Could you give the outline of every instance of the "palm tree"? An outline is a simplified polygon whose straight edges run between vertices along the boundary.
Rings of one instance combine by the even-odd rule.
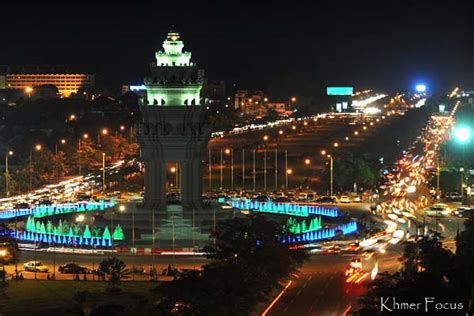
[[[111,289],[117,289],[120,283],[121,279],[129,278],[130,274],[126,264],[121,260],[115,257],[105,259],[100,263],[99,267],[99,271],[104,274],[109,276],[108,282]]]

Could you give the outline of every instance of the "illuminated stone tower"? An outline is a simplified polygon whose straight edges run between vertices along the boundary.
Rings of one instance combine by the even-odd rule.
[[[147,94],[140,107],[143,119],[138,128],[137,136],[141,149],[141,157],[145,164],[145,185],[144,208],[164,208],[166,204],[166,162],[174,162],[179,164],[180,178],[180,194],[183,207],[188,208],[201,206],[202,185],[202,156],[210,137],[210,128],[205,120],[203,108],[200,103],[200,92],[203,80],[203,72],[197,69],[196,64],[191,62],[191,53],[183,50],[184,45],[178,32],[170,31],[163,44],[163,51],[156,52],[156,63],[151,64],[151,76],[145,79]]]

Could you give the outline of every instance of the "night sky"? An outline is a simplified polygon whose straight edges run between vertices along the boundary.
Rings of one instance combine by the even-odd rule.
[[[74,69],[96,72],[98,86],[118,90],[122,84],[139,83],[145,75],[157,49],[161,49],[162,41],[172,25],[181,33],[186,49],[193,53],[193,59],[206,69],[207,77],[236,84],[238,88],[263,89],[274,95],[310,95],[320,93],[326,85],[352,85],[357,89],[373,88],[385,91],[406,90],[419,80],[425,81],[433,90],[447,91],[457,84],[474,90],[474,5],[467,1],[401,1],[288,1],[284,7],[272,2],[256,4],[233,1],[206,2],[166,1],[148,1],[148,4],[121,3],[69,5],[25,4],[20,5],[2,4],[0,48],[0,64],[71,64]]]

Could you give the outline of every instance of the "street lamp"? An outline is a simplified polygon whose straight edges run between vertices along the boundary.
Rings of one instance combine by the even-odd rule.
[[[105,194],[106,185],[105,174],[105,160],[106,154],[104,153],[102,153],[102,193]]]
[[[264,141],[268,141],[269,138],[268,135],[264,135],[263,138]]]
[[[457,140],[461,143],[466,143],[469,141],[470,137],[470,129],[466,127],[460,127],[455,129],[455,135]]]
[[[27,93],[29,98],[31,98],[31,93],[33,92],[33,88],[28,86],[28,87],[25,88],[25,92]]]
[[[461,198],[461,202],[462,204],[463,194],[463,185],[464,187],[463,178],[464,168],[461,168],[459,169],[461,177],[460,178],[460,188]]]
[[[336,141],[333,145],[335,145],[333,146],[337,148],[339,145],[338,141],[337,143]]]
[[[358,131],[355,131],[354,134],[355,135],[357,136],[359,133]]]
[[[310,165],[311,164],[311,160],[309,159],[305,159],[304,163],[307,165]]]
[[[6,197],[9,197],[9,176],[8,161],[8,157],[13,155],[13,151],[11,150],[10,150],[6,153],[5,158],[5,181]]]
[[[333,196],[333,163],[333,159],[332,155],[328,154],[326,155],[326,151],[324,150],[322,150],[321,153],[324,157],[325,154],[327,158],[331,159],[330,160],[330,196]]]
[[[30,160],[29,158],[30,166],[30,176],[29,191],[33,190],[32,189],[32,179],[34,170],[33,169],[33,150],[30,150]],[[40,144],[38,144],[34,146],[34,150],[38,151],[38,152],[42,150],[42,145]]]

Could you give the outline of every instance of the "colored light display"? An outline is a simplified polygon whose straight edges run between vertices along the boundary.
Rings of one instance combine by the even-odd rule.
[[[299,234],[287,236],[286,238],[282,238],[281,242],[290,244],[293,243],[299,243],[310,242],[332,238],[336,237],[336,233],[339,231],[344,235],[351,234],[357,232],[357,222],[350,222],[346,224],[341,224],[331,228],[323,229],[317,231],[307,232]]]
[[[315,231],[322,229],[321,218],[317,217],[315,218],[310,219],[309,224],[307,224],[306,220],[298,221],[297,220],[293,218],[289,218],[286,224],[289,230],[292,234],[298,234]]]
[[[352,95],[353,93],[353,87],[327,87],[326,92],[327,90],[327,95],[337,95],[341,96],[348,95]]]
[[[117,204],[113,199],[109,201],[99,200],[99,202],[91,202],[69,203],[62,204],[44,205],[40,205],[32,208],[8,210],[0,212],[0,219],[10,219],[15,217],[28,216],[32,215],[36,218],[40,218],[54,215],[58,215],[72,213],[76,213],[94,211],[102,211],[115,206]]]
[[[337,207],[327,207],[312,205],[304,205],[288,203],[259,202],[253,202],[249,200],[243,201],[231,201],[230,205],[235,208],[247,210],[251,210],[255,212],[269,213],[286,215],[303,217],[307,217],[310,215],[315,215],[333,217],[337,217],[340,215],[338,211]]]
[[[12,237],[17,238],[22,241],[28,241],[41,243],[45,243],[57,245],[69,245],[82,246],[105,247],[112,247],[112,240],[101,237],[97,237],[85,238],[82,236],[69,236],[49,234],[45,233],[23,232],[19,232],[17,237],[14,230],[11,234]]]
[[[47,221],[46,226],[43,221],[35,221],[34,217],[29,216],[27,220],[25,229],[27,232],[44,234],[57,236],[76,237],[87,238],[91,238],[92,236],[90,229],[87,224],[82,232],[81,230],[81,226],[75,224],[70,226],[65,219],[63,222],[60,218],[58,226],[54,226],[51,221]],[[123,230],[119,223],[115,228],[113,234],[114,240],[124,240],[124,235]],[[102,234],[101,239],[111,239],[111,234],[108,227],[106,226]]]

